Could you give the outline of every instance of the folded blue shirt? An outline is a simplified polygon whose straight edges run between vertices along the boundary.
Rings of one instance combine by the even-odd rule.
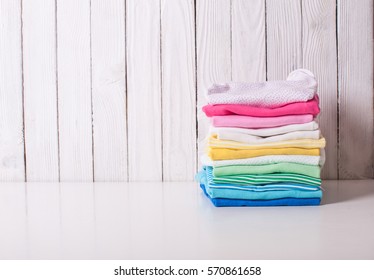
[[[277,206],[308,206],[319,205],[321,200],[320,198],[284,198],[264,200],[258,200],[238,199],[216,198],[210,197],[205,188],[204,184],[200,184],[200,186],[203,190],[205,194],[211,201],[216,207],[238,207],[245,206],[254,207]]]

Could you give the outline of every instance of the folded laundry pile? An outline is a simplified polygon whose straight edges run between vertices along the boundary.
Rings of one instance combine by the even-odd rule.
[[[206,140],[206,153],[200,158],[203,166],[197,177],[205,194],[215,206],[282,206],[319,205],[322,197],[320,173],[325,160],[324,152],[325,142],[315,118],[320,112],[316,78],[309,70],[299,69],[290,73],[286,81],[273,81],[257,83],[237,83],[215,84],[208,90],[207,97],[208,104],[202,109],[211,122],[210,132]]]

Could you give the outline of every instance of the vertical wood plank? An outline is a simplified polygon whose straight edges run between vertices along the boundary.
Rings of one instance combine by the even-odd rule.
[[[22,54],[21,31],[21,0],[14,1],[0,0],[0,97],[0,181],[25,181],[24,155],[23,124],[22,72]]]
[[[126,100],[125,77],[125,2],[122,0],[91,0],[92,72],[93,135],[94,151],[94,181],[127,181],[127,146],[126,123]]]
[[[320,104],[321,112],[319,116],[319,123],[322,132],[327,141],[326,154],[326,162],[323,170],[322,177],[328,179],[337,179],[337,84],[337,62],[336,39],[336,0],[312,0],[312,1],[302,1],[303,29],[303,67],[312,71],[315,75],[318,82],[318,92],[320,99]]]
[[[266,81],[266,58],[265,35],[265,1],[261,0],[253,0],[249,1],[245,0],[232,0],[232,74],[232,79],[235,81],[245,81],[247,82]]]
[[[267,80],[279,80],[286,79],[289,73],[290,72],[302,66],[302,52],[301,7],[300,0],[266,0],[267,30]]]
[[[163,179],[166,181],[180,181],[193,180],[196,170],[195,166],[196,160],[196,115],[195,70],[195,46],[194,33],[195,29],[194,16],[194,1],[188,0],[162,0],[161,4],[162,40],[162,92],[163,124]]]
[[[56,47],[55,0],[50,0],[46,1],[42,0],[23,0],[23,58],[24,80],[24,106],[25,126],[27,181],[59,181],[58,139],[57,115],[56,58]]]
[[[373,1],[367,0],[358,2],[338,0],[338,43],[339,69],[338,69],[339,81],[339,179],[373,178]]]
[[[90,0],[84,0],[78,1],[72,0],[57,0],[57,47],[58,69],[58,94],[59,132],[60,154],[60,177],[61,181],[93,181],[92,152],[92,128],[91,105],[91,79],[90,34]]]
[[[158,181],[162,180],[162,154],[161,93],[160,35],[160,5],[159,1],[149,0],[127,0],[126,12],[127,56],[127,79],[128,113],[128,155],[129,181],[137,181],[141,180],[150,181]]]
[[[230,29],[231,25],[231,4],[229,0],[208,0],[204,1],[197,1],[196,6],[196,16],[197,72],[197,109],[198,131],[198,158],[204,151],[204,140],[208,132],[208,120],[201,109],[206,103],[205,95],[208,88],[215,82],[226,82],[231,80],[231,33]]]

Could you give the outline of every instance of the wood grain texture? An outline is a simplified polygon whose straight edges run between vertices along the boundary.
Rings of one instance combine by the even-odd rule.
[[[194,1],[188,0],[161,0],[162,66],[162,92],[163,126],[163,179],[166,181],[184,181],[193,180],[196,170],[196,113],[195,58],[195,48],[194,31],[195,27],[194,16]]]
[[[265,1],[261,0],[253,0],[249,1],[245,0],[232,0],[232,15],[231,19],[232,23],[232,77],[233,81],[245,81],[247,82],[266,81],[266,58],[265,35]]]
[[[92,144],[91,89],[91,77],[90,36],[90,0],[77,1],[73,0],[57,0],[57,32],[58,84],[59,137],[60,149],[60,177],[61,181],[93,181]]]
[[[303,67],[311,70],[318,80],[321,111],[319,122],[327,142],[326,155],[327,159],[322,175],[326,179],[374,178],[373,37],[373,1],[331,0],[156,0],[0,0],[0,181],[128,181],[179,181],[192,180],[208,134],[209,120],[200,109],[206,104],[205,93],[212,84],[230,81],[256,81],[285,79],[292,70]]]
[[[318,82],[318,92],[320,99],[320,104],[321,112],[318,119],[322,133],[327,140],[326,155],[326,161],[322,174],[322,178],[337,179],[337,82],[337,62],[336,39],[336,4],[335,0],[314,0],[312,1],[306,1],[302,2],[303,28],[302,32],[303,36],[303,67],[312,71],[315,75]]]
[[[219,83],[226,82],[231,80],[231,33],[230,29],[231,25],[230,0],[207,0],[205,1],[197,1],[196,5],[196,17],[197,71],[197,110],[198,132],[198,157],[200,157],[204,151],[204,140],[208,134],[209,121],[201,109],[206,104],[206,100],[205,96],[208,88],[215,82]]]
[[[0,0],[0,181],[25,181],[24,153],[23,126],[22,67],[21,20],[21,0],[16,0],[10,1],[4,0]]]
[[[59,161],[57,105],[56,68],[56,29],[55,0],[50,0],[46,1],[42,0],[23,0],[23,47],[24,105],[26,151],[27,181],[59,181]]]
[[[266,3],[267,39],[267,80],[279,80],[286,79],[290,72],[302,66],[302,52],[301,5],[300,0],[267,0]]]
[[[127,48],[127,84],[128,106],[128,149],[129,181],[136,181],[142,180],[149,181],[158,181],[162,180],[162,159],[161,90],[160,36],[160,5],[159,1],[149,0],[142,0],[138,1],[128,0],[126,8]]]
[[[125,80],[126,76],[125,53],[125,2],[121,0],[92,0],[91,3],[92,75],[93,132],[94,153],[94,181],[127,181],[127,143],[126,120],[126,95]]]
[[[338,27],[339,101],[339,179],[366,178],[373,178],[373,1],[367,0],[358,2],[354,1],[344,1],[338,1]]]

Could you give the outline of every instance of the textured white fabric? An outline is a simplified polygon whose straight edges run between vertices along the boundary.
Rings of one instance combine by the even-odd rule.
[[[223,160],[213,161],[205,154],[201,156],[201,161],[203,165],[216,167],[220,166],[237,165],[260,165],[278,163],[282,162],[295,163],[310,165],[316,165],[323,166],[325,159],[325,154],[324,149],[321,149],[321,156],[292,155],[272,155],[256,157],[251,158],[228,160]]]
[[[243,104],[261,107],[278,107],[289,103],[300,102],[305,102],[313,98],[317,90],[317,83],[313,73],[305,69],[299,69],[290,73],[286,81],[273,81],[250,83],[243,83],[233,82],[222,84],[215,84],[207,91],[207,100],[209,104]]]
[[[320,130],[316,130],[312,131],[296,131],[278,135],[266,137],[262,137],[251,135],[246,134],[227,131],[220,131],[216,134],[218,140],[227,140],[240,142],[248,144],[258,144],[282,141],[288,140],[305,139],[320,139]]]
[[[313,131],[319,129],[318,124],[314,121],[302,124],[296,124],[277,127],[272,128],[252,129],[241,128],[229,127],[216,127],[210,126],[210,134],[214,133],[218,135],[220,133],[232,133],[264,137],[279,135],[291,132],[302,131]]]

